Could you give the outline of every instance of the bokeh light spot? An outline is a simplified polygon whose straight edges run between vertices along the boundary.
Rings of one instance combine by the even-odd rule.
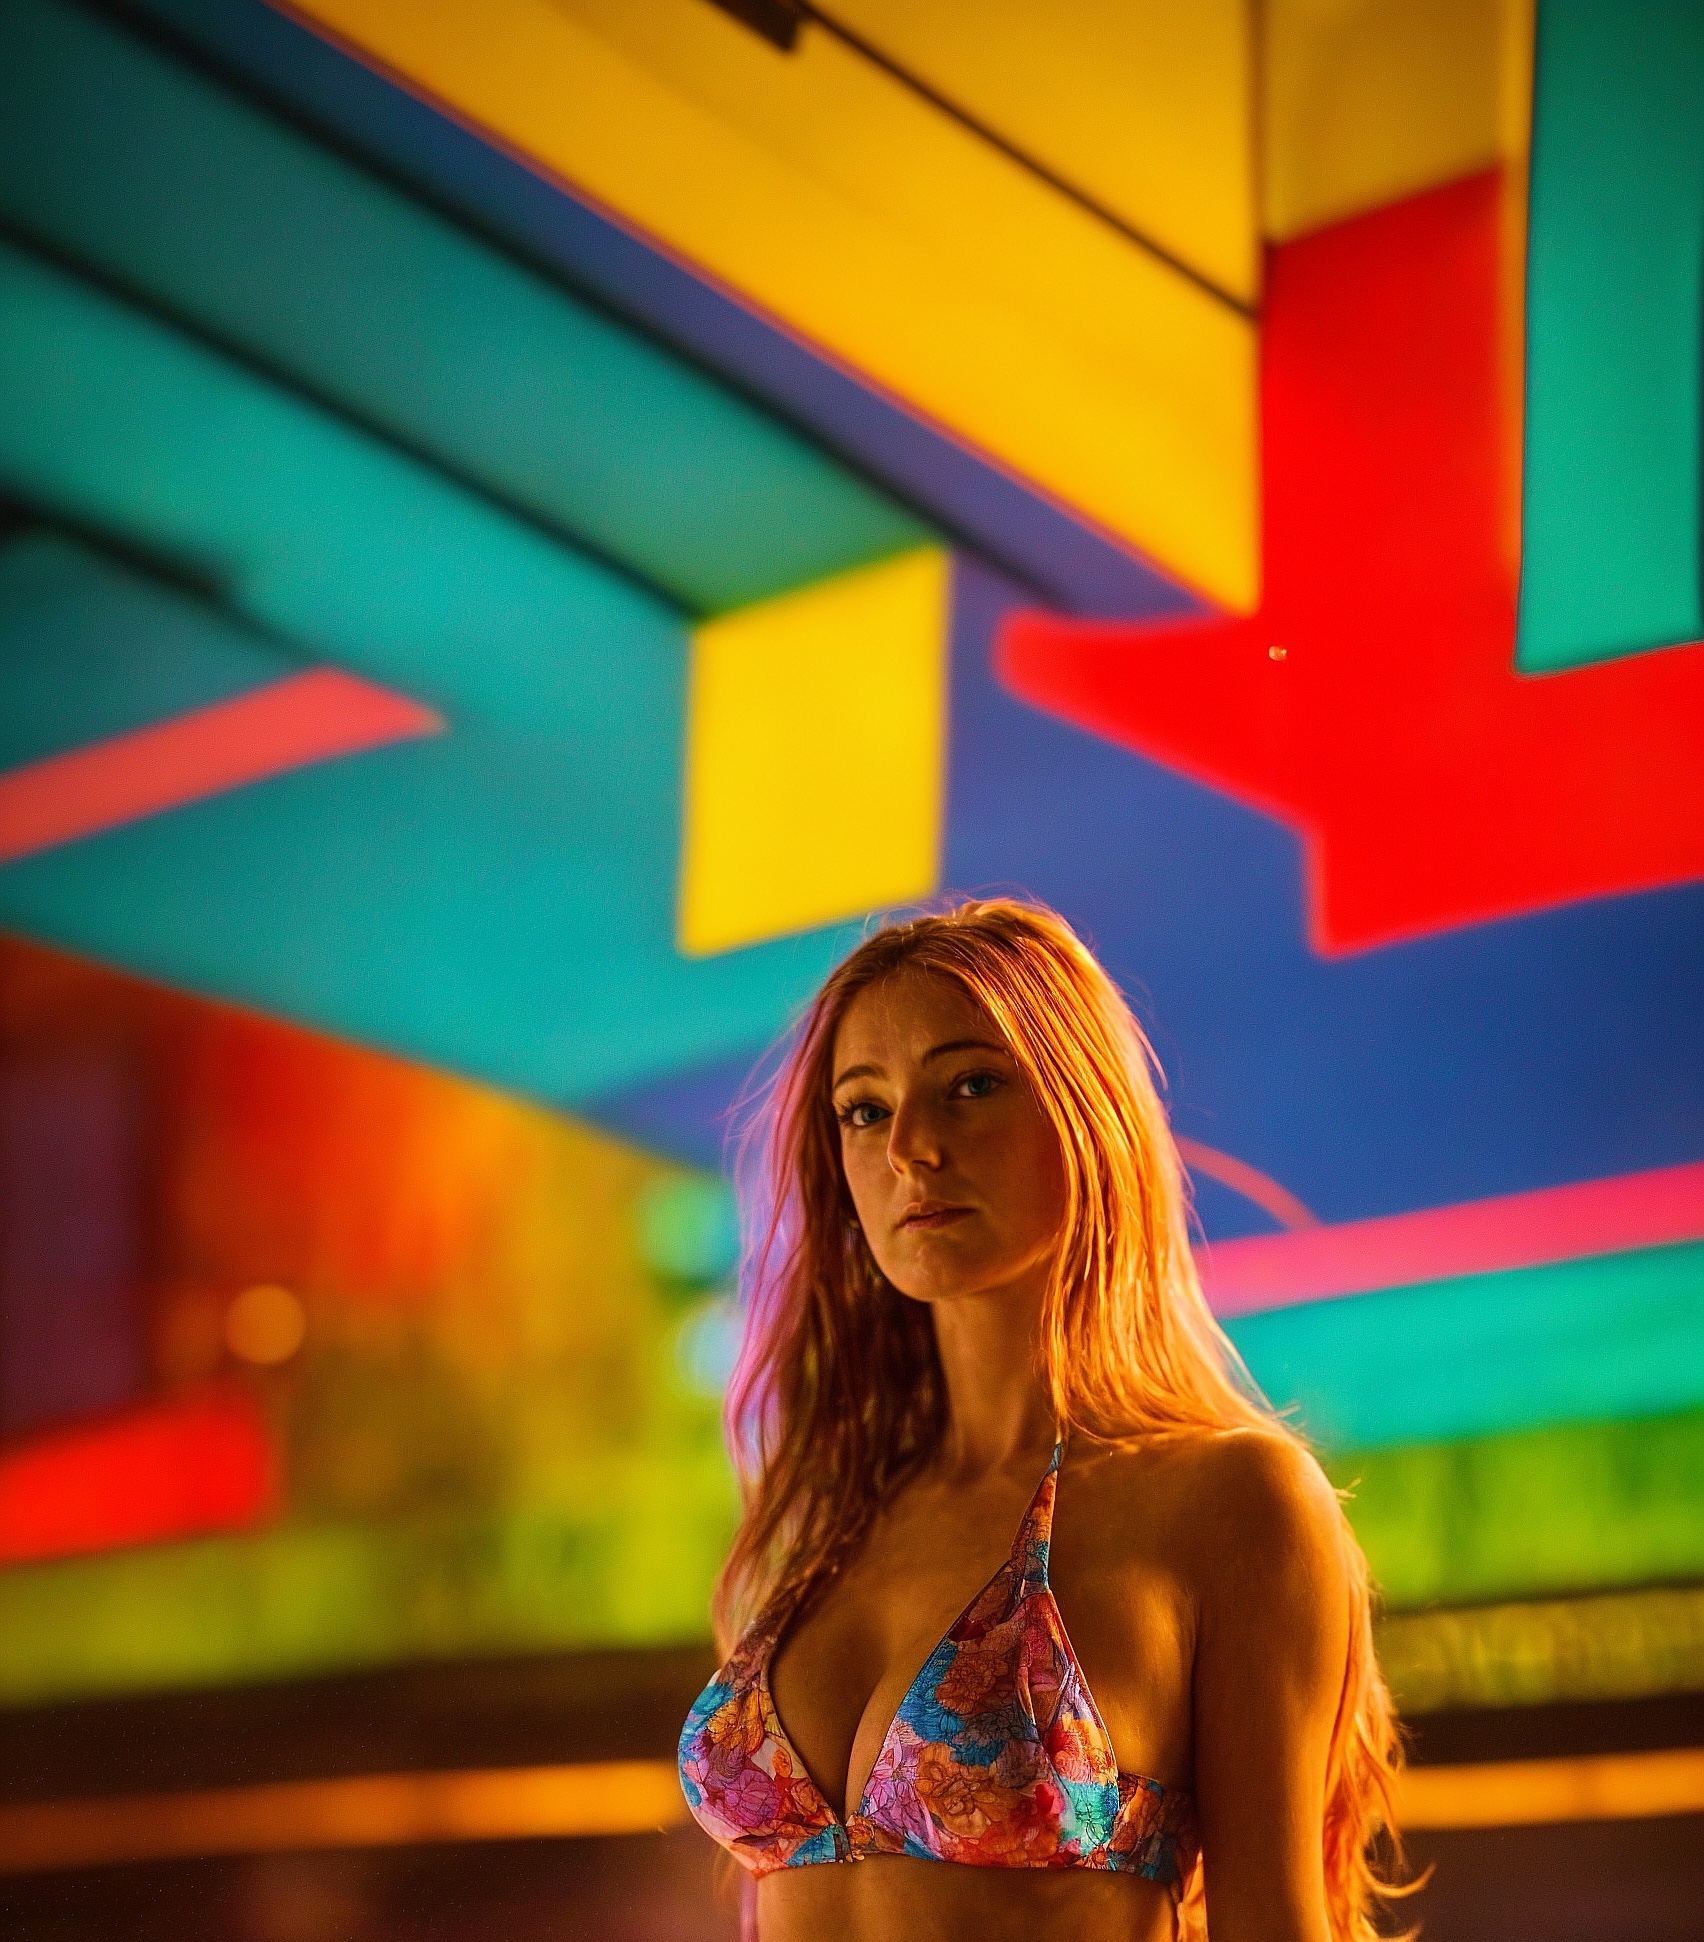
[[[739,1249],[738,1214],[732,1191],[723,1180],[701,1175],[685,1175],[654,1181],[643,1190],[638,1203],[639,1246],[644,1262],[654,1273],[676,1282],[701,1286],[727,1278],[737,1261]]]
[[[684,1381],[696,1394],[719,1399],[725,1392],[738,1356],[743,1328],[743,1313],[735,1301],[718,1296],[702,1303],[683,1318],[676,1337],[677,1363]]]
[[[291,1290],[275,1284],[258,1284],[245,1289],[232,1302],[225,1315],[224,1332],[227,1346],[238,1359],[260,1366],[274,1366],[289,1360],[299,1349],[306,1334],[306,1316],[301,1302]]]

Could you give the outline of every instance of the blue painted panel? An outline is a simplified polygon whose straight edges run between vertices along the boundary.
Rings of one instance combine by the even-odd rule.
[[[733,1152],[743,1121],[737,1109],[770,1048],[764,1037],[722,1059],[653,1077],[635,1086],[616,1088],[587,1102],[582,1110],[605,1130],[700,1168],[732,1170]]]
[[[1032,711],[1001,688],[989,666],[994,630],[1020,592],[973,564],[959,563],[955,589],[952,740],[944,876],[956,890],[1023,889],[1057,906],[1094,944],[1137,1006],[1168,1072],[1176,1127],[1269,1173],[1325,1220],[1355,1219],[1704,1158],[1704,886],[1593,901],[1329,961],[1306,947],[1300,845],[1279,824],[1122,749]],[[1202,1196],[1210,1234],[1263,1231],[1254,1213],[1219,1226],[1237,1204]]]
[[[945,885],[960,892],[1025,892],[1056,905],[1094,943],[1147,1024],[1168,1076],[1177,1130],[1259,1167],[1327,1220],[1350,1220],[1693,1160],[1704,1154],[1704,886],[1591,902],[1336,960],[1322,960],[1305,944],[1300,846],[1281,826],[1161,767],[1029,709],[994,680],[989,657],[1001,615],[1022,600],[1022,590],[961,559],[956,573]],[[593,1104],[608,1124],[707,1165],[722,1151],[721,1117],[758,1055],[756,1044],[725,1068],[681,1074]],[[1199,1181],[1196,1202],[1204,1232],[1217,1240],[1272,1231],[1271,1219],[1228,1190]]]

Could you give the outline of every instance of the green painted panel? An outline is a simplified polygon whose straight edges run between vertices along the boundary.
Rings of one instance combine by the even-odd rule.
[[[1513,1435],[1333,1456],[1326,1465],[1335,1483],[1353,1489],[1350,1516],[1391,1608],[1478,1602],[1704,1577],[1704,1411],[1644,1421],[1583,1424]]]
[[[586,1467],[577,1480],[588,1514],[525,1508],[491,1520],[284,1526],[266,1535],[180,1544],[0,1572],[0,1707],[115,1693],[238,1684],[415,1660],[612,1646],[662,1646],[704,1639],[710,1587],[735,1523],[735,1489],[719,1450],[708,1446],[695,1457]]]
[[[1297,1408],[1299,1426],[1327,1449],[1370,1450],[1564,1423],[1667,1414],[1704,1403],[1704,1243],[1691,1243],[1314,1302],[1235,1319],[1226,1326],[1257,1380],[1275,1405]]]
[[[1531,673],[1562,668],[1704,637],[1701,603],[1701,376],[1704,372],[1704,10],[1693,0],[1541,0],[1538,22],[1528,261],[1523,549],[1517,664]]]
[[[10,222],[110,275],[614,558],[693,611],[718,611],[915,545],[929,535],[914,517],[776,420],[673,354],[150,44],[58,0],[12,0],[0,13],[0,209]]]

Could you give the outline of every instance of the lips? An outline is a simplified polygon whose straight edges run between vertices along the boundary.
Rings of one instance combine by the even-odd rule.
[[[965,1207],[925,1201],[909,1209],[902,1215],[899,1225],[908,1231],[931,1231],[945,1227],[969,1215],[972,1210]]]

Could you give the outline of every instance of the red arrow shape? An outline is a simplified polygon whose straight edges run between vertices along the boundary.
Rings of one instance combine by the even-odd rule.
[[[285,677],[249,693],[0,773],[0,864],[325,760],[444,731],[444,719],[425,705],[338,669],[318,668]]]
[[[1272,260],[1262,353],[1265,596],[1250,620],[1133,626],[1016,614],[1001,637],[998,671],[1019,697],[1273,814],[1302,833],[1309,862],[1310,927],[1316,949],[1340,953],[1594,896],[1658,887],[1704,875],[1704,646],[1691,645],[1551,675],[1514,672],[1515,593],[1499,331],[1500,179],[1475,177],[1284,246]]]

